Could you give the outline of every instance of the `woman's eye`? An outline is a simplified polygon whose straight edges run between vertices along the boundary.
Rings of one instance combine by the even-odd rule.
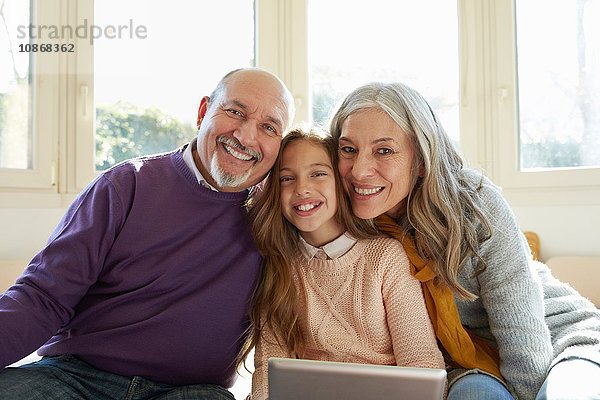
[[[393,150],[389,148],[382,148],[377,150],[377,153],[383,155],[388,155],[393,153]]]
[[[340,151],[343,153],[350,154],[355,153],[355,149],[349,146],[344,146],[340,148]]]

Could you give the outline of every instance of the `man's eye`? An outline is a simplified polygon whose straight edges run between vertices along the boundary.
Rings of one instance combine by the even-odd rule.
[[[238,110],[234,109],[226,109],[225,111],[228,113],[238,117],[242,117],[244,116],[243,113]]]
[[[271,125],[266,124],[262,126],[269,134],[274,135],[278,135],[278,132],[276,128],[275,128]]]

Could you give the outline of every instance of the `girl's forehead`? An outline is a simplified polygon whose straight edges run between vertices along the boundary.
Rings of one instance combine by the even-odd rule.
[[[290,143],[284,148],[282,156],[282,163],[293,162],[299,164],[313,164],[317,161],[320,163],[330,165],[332,164],[331,158],[324,143],[323,144],[307,140],[300,139]]]

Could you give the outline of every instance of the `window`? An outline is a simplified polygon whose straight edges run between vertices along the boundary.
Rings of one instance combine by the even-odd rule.
[[[35,27],[56,21],[58,16],[49,3],[34,1],[20,1],[0,0],[0,186],[19,190],[29,188],[55,192],[55,178],[52,164],[53,148],[53,140],[57,132],[58,113],[56,111],[56,103],[51,104],[51,96],[57,89],[58,77],[56,73],[56,66],[59,62],[60,55],[39,51],[42,44],[49,45],[53,40],[44,40],[44,33],[40,34]],[[43,113],[38,112],[42,109],[42,104],[46,105]]]
[[[482,100],[465,107],[464,117],[475,124],[467,127],[471,136],[478,132],[480,136],[471,140],[477,146],[471,152],[497,183],[505,188],[505,194],[515,204],[597,204],[600,197],[600,171],[597,156],[585,155],[588,151],[597,155],[600,129],[597,123],[599,111],[598,98],[598,56],[600,45],[595,28],[600,0],[543,2],[542,1],[506,1],[482,2],[467,10],[466,32],[472,34],[473,46],[468,49],[482,52],[483,68],[477,68],[477,57],[470,61],[475,73],[471,82],[464,84],[473,94],[466,97]],[[482,22],[478,24],[469,13],[480,18]],[[537,18],[542,8],[544,18]],[[591,121],[585,121],[592,115]]]
[[[597,23],[600,19],[600,1],[577,0],[565,1],[518,0],[516,5],[517,29],[520,154],[521,171],[541,168],[600,167],[600,28]],[[539,18],[539,11],[543,7],[545,17]]]
[[[101,27],[124,26],[122,38],[100,37],[94,44],[94,95],[96,110],[96,169],[103,170],[120,161],[140,155],[168,151],[190,141],[196,134],[196,116],[201,97],[210,93],[225,71],[254,65],[254,2],[250,0],[231,2],[192,2],[185,0],[169,1],[166,11],[164,2],[145,2],[141,8],[138,2],[125,2],[118,0],[95,1],[94,23]],[[165,12],[178,18],[165,18]]]
[[[273,71],[289,86],[296,100],[296,122],[313,120],[325,125],[335,104],[353,88],[370,80],[396,80],[406,82],[424,94],[438,112],[447,131],[457,142],[470,165],[480,167],[508,192],[518,190],[526,201],[545,202],[557,198],[547,193],[561,191],[561,198],[598,204],[600,175],[598,155],[599,32],[594,22],[599,19],[598,0],[558,0],[550,3],[539,0],[435,0],[413,1],[372,0],[367,8],[339,0],[237,0],[230,2],[152,2],[104,0],[34,0],[26,1],[0,0],[4,16],[0,21],[0,130],[0,204],[22,206],[32,192],[38,195],[37,206],[64,206],[101,170],[131,156],[169,150],[191,139],[195,132],[195,119],[200,97],[209,93],[224,71],[252,64]],[[55,40],[46,36],[17,38],[19,25],[88,27],[88,38],[55,38],[56,43],[74,43],[75,53],[22,53],[13,61],[22,83],[18,84],[8,49],[9,37],[13,47]],[[18,112],[8,111],[7,99],[15,100],[20,92],[19,129],[7,128]],[[91,25],[103,30],[90,44]],[[546,192],[536,198],[528,196],[542,188]],[[551,29],[543,26],[545,21],[552,21]],[[542,7],[545,18],[536,17]],[[584,52],[575,49],[585,42]]]
[[[30,6],[28,2],[7,2],[3,0],[0,3],[0,143],[0,168],[21,169],[31,169],[33,164],[32,143],[32,95],[30,81],[30,53],[18,49],[31,44],[25,42],[19,42],[19,33],[24,31],[20,27],[25,27],[30,24]]]
[[[367,8],[363,4],[337,0],[311,0],[308,9],[308,43],[309,75],[312,105],[312,120],[326,127],[335,106],[353,89],[364,83],[377,80],[403,82],[421,92],[429,101],[440,117],[445,128],[455,141],[459,140],[458,33],[457,3],[449,0],[401,1],[371,0]]]

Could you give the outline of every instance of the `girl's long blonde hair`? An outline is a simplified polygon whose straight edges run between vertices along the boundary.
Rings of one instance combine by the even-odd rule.
[[[315,128],[308,130],[297,128],[289,132],[282,140],[278,157],[266,181],[262,193],[255,198],[250,206],[249,215],[253,236],[264,261],[261,277],[253,298],[250,316],[250,325],[248,338],[241,351],[240,360],[244,360],[251,350],[259,342],[261,329],[266,326],[276,334],[280,345],[288,350],[291,357],[302,357],[305,344],[298,322],[298,317],[295,311],[296,293],[292,278],[290,258],[299,252],[299,234],[295,226],[285,219],[281,210],[280,172],[282,155],[288,145],[301,140],[322,146],[329,156],[335,172],[336,195],[338,202],[338,208],[335,218],[339,221],[349,234],[358,239],[379,236],[372,220],[362,220],[355,217],[337,171],[337,142],[330,137],[319,133]]]

